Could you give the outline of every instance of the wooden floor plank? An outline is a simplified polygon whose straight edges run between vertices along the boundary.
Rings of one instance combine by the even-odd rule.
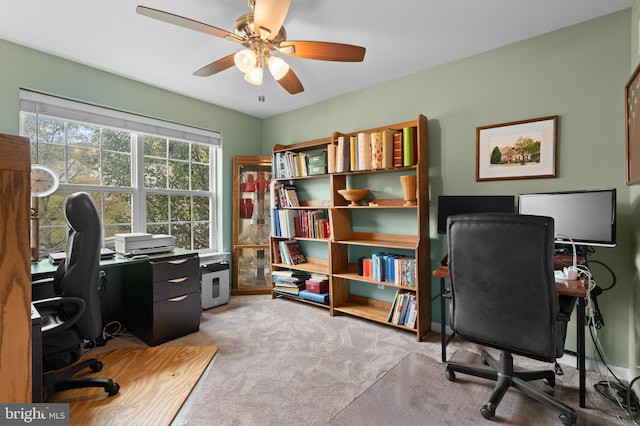
[[[60,392],[50,397],[46,402],[68,402],[70,406],[70,415],[71,425],[162,424],[170,424],[218,349],[216,346],[160,346],[158,347],[142,347],[120,348],[94,356],[105,364],[101,372],[93,373],[87,372],[86,377],[109,377],[120,385],[119,394],[108,398],[101,388],[76,389]]]

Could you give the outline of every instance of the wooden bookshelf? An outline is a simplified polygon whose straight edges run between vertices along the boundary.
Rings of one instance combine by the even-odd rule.
[[[299,209],[310,208],[327,208],[331,228],[330,237],[315,243],[327,244],[326,259],[315,259],[307,264],[297,265],[272,264],[272,270],[291,269],[319,272],[329,276],[330,315],[344,314],[359,317],[415,333],[419,341],[430,331],[431,311],[429,233],[429,211],[428,150],[428,122],[425,116],[421,115],[415,120],[349,133],[334,133],[332,137],[290,145],[275,145],[273,152],[274,176],[277,176],[276,154],[287,152],[294,155],[304,152],[315,152],[327,148],[328,143],[335,143],[338,136],[345,137],[388,130],[400,131],[408,127],[414,128],[417,135],[414,155],[415,163],[407,166],[335,172],[311,176],[289,176],[276,179],[303,185],[310,179],[323,181],[328,193],[327,199],[302,200]],[[415,258],[415,286],[401,285],[390,282],[368,278],[358,274],[355,251],[363,249],[393,251],[398,250]],[[414,327],[390,323],[388,317],[394,301],[381,300],[352,293],[353,284],[364,286],[372,285],[391,293],[398,289],[415,297],[417,315]],[[408,233],[363,232],[358,229],[362,226],[355,212],[367,211],[366,216],[371,217],[394,210],[401,211],[416,222]],[[339,194],[337,190],[361,187],[362,182],[378,182],[381,175],[387,188],[391,182],[398,187],[397,193],[365,200],[359,205],[353,206]],[[399,180],[400,175],[416,175],[417,205],[406,206]],[[283,294],[273,291],[273,298]],[[371,187],[374,194],[379,188]],[[297,300],[307,301],[293,296]]]

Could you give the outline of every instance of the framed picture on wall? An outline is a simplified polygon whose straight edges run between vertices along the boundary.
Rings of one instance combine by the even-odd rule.
[[[638,120],[640,95],[640,80],[639,76],[640,68],[640,64],[638,64],[631,76],[625,87],[625,109],[626,137],[627,185],[640,183],[640,120]]]
[[[537,178],[551,178],[557,176],[557,129],[558,115],[485,126],[476,128],[476,181]]]

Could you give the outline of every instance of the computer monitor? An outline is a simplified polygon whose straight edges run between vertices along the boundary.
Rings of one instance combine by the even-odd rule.
[[[555,237],[556,243],[595,246],[615,247],[616,243],[616,189],[606,189],[604,190],[585,190],[519,195],[518,210],[520,214],[525,214],[547,216],[554,218]]]
[[[438,219],[437,232],[440,234],[446,234],[446,224],[448,216],[459,214],[476,213],[515,213],[515,196],[511,195],[440,195],[438,198]]]

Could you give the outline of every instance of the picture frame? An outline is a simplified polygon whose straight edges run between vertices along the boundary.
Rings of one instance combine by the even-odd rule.
[[[629,79],[625,87],[625,121],[626,159],[627,164],[626,173],[626,184],[629,185],[640,183],[640,120],[636,119],[640,111],[640,64],[638,64]]]
[[[557,133],[558,115],[549,116],[484,126],[476,128],[476,181],[483,181],[517,179],[552,178],[557,176]]]

